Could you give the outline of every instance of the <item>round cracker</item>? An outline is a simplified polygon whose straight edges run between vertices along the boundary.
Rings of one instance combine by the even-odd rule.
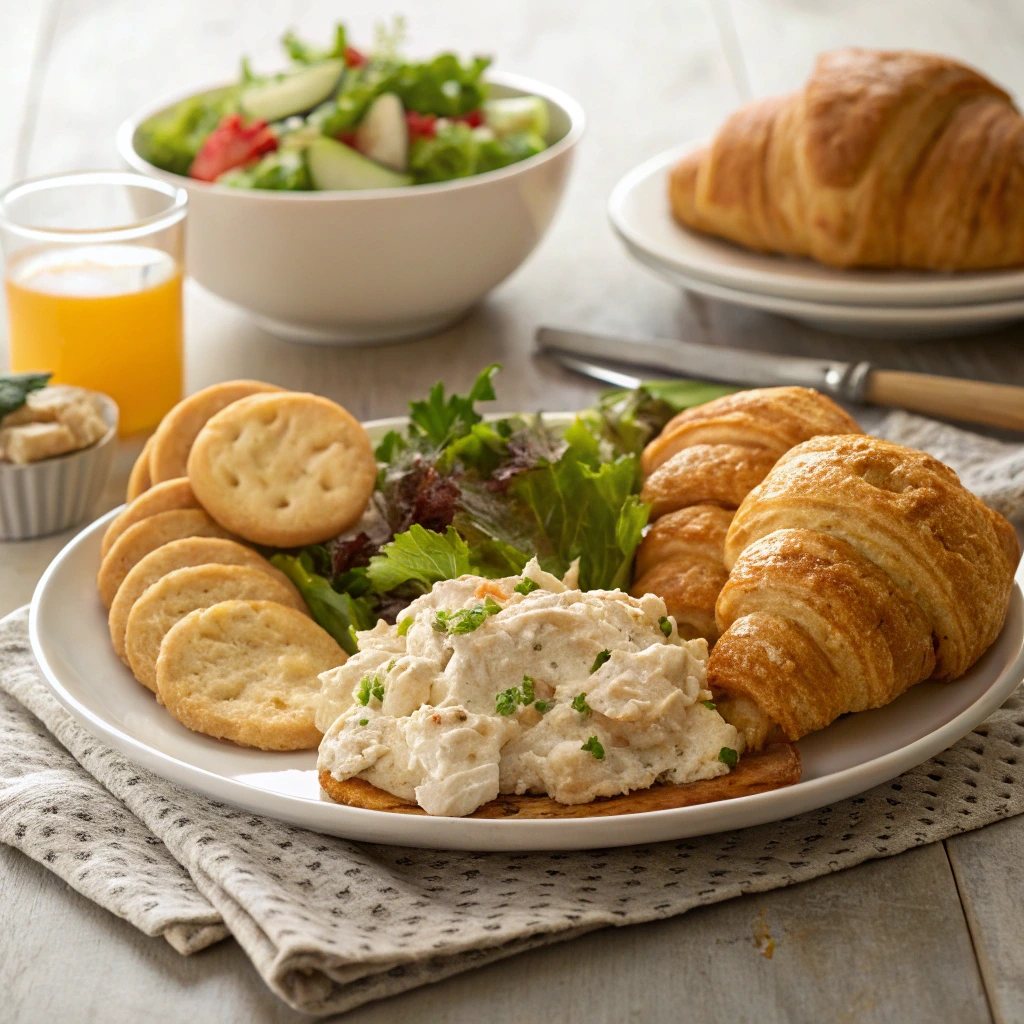
[[[152,483],[150,472],[150,456],[152,448],[153,435],[149,436],[136,460],[130,473],[127,487],[126,498],[128,502],[133,501],[150,487]]]
[[[158,513],[130,526],[115,542],[101,563],[97,578],[97,585],[105,607],[109,609],[121,584],[128,573],[142,558],[163,544],[185,537],[222,537],[231,539],[231,534],[201,509],[176,509]]]
[[[171,628],[164,639],[157,662],[157,693],[172,715],[191,730],[264,750],[315,749],[322,737],[313,720],[320,691],[319,674],[344,663],[347,656],[337,643],[310,618],[274,602],[232,600],[190,613]]]
[[[254,380],[235,380],[216,384],[201,390],[181,401],[164,417],[153,436],[150,457],[150,474],[154,484],[185,475],[188,456],[195,438],[208,420],[230,404],[242,398],[259,393],[282,391],[278,386]]]
[[[160,546],[140,560],[127,574],[118,590],[110,608],[108,623],[112,644],[117,655],[125,664],[130,665],[124,645],[128,617],[134,604],[150,586],[175,570],[203,564],[240,565],[260,570],[290,589],[296,599],[301,600],[299,593],[287,576],[252,549],[235,541],[217,537],[186,537]]]
[[[291,547],[318,542],[337,535],[359,520],[372,494],[376,479],[376,462],[366,430],[342,407],[323,397],[303,393],[283,392],[240,399],[210,419],[195,441],[188,462],[188,476],[199,502],[226,528],[252,542],[277,547]]]
[[[101,558],[106,555],[116,540],[133,524],[160,512],[183,508],[198,508],[199,504],[193,493],[187,478],[183,477],[154,485],[131,502],[109,525],[104,534],[101,545]]]
[[[235,565],[207,564],[174,570],[148,588],[132,607],[127,620],[125,646],[130,667],[138,682],[156,692],[156,663],[162,640],[171,627],[190,612],[229,600],[264,600],[276,602],[306,613],[305,605],[292,590],[255,568]]]

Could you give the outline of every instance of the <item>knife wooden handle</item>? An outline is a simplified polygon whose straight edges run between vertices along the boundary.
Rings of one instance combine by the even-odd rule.
[[[863,398],[873,404],[900,407],[919,413],[966,422],[1024,431],[1024,387],[908,372],[884,370],[874,370],[869,374]]]

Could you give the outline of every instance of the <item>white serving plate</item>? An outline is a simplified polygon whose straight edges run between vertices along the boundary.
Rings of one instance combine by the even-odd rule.
[[[1024,269],[960,273],[896,271],[836,270],[808,260],[756,253],[680,226],[670,215],[667,194],[667,179],[670,168],[700,142],[685,143],[642,163],[618,182],[609,199],[609,215],[615,229],[631,249],[643,251],[654,260],[689,277],[741,291],[814,302],[883,307],[906,306],[911,307],[962,306],[1024,299]]]
[[[353,840],[418,847],[483,851],[563,850],[609,847],[686,838],[778,820],[852,796],[898,775],[953,744],[997,709],[1024,678],[1024,608],[1019,571],[1006,624],[995,644],[966,676],[954,683],[922,683],[885,708],[849,716],[799,743],[804,765],[804,780],[793,787],[706,805],[605,818],[523,821],[437,818],[364,810],[335,804],[322,795],[317,778],[315,752],[275,753],[245,749],[188,731],[156,704],[152,694],[135,681],[111,648],[105,612],[95,587],[101,537],[116,509],[82,531],[59,554],[45,572],[33,596],[30,618],[31,646],[50,689],[59,702],[90,733],[162,777],[210,797],[290,823]],[[395,418],[366,424],[375,440],[406,421]]]

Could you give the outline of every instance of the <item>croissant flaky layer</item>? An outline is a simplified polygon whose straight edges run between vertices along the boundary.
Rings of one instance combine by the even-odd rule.
[[[994,641],[1005,621],[1019,550],[1013,527],[965,489],[951,469],[925,454],[868,436],[815,437],[786,454],[737,510],[726,539],[724,558],[732,571],[715,607],[720,635],[709,663],[709,683],[722,697],[726,718],[732,701],[744,701],[744,731],[754,747],[777,728],[791,740],[823,727],[841,714],[887,704],[910,686],[926,678],[955,679],[964,673]]]
[[[741,554],[718,600],[717,617],[724,634],[716,647],[718,655],[709,683],[715,691],[749,695],[790,737],[796,738],[828,724],[841,714],[885,705],[915,683],[931,675],[936,661],[930,625],[922,610],[882,571],[847,543],[826,534],[800,529],[781,529],[752,544]]]
[[[821,434],[861,433],[859,425],[829,397],[809,388],[789,386],[741,391],[680,412],[668,422],[659,436],[649,443],[642,454],[641,465],[645,476],[649,476],[678,452],[697,444],[720,445],[762,449],[778,458],[796,444]]]
[[[725,534],[734,510],[790,447],[813,436],[861,430],[853,420],[828,397],[805,387],[781,387],[742,391],[678,413],[646,448],[641,461],[646,476],[641,498],[650,505],[654,526],[638,550],[634,594],[654,593],[663,598],[685,637],[702,636],[713,644],[719,633],[715,620],[715,601],[728,575],[723,559]]]
[[[943,57],[913,52],[886,52],[852,48],[821,54],[804,89],[791,95],[755,101],[730,116],[708,148],[689,154],[669,175],[669,197],[673,214],[682,224],[759,251],[811,257],[828,265],[947,270],[980,270],[1024,264],[1024,120],[1004,91],[970,68]]]
[[[733,513],[715,505],[698,504],[666,514],[656,521],[639,547],[636,558],[636,578],[631,591],[634,597],[654,592],[665,601],[668,613],[674,617],[681,636],[687,639],[703,637],[713,644],[718,635],[715,616],[715,602],[729,574],[724,565],[724,543]]]

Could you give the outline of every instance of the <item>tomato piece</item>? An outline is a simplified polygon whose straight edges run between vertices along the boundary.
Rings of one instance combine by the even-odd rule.
[[[204,141],[189,170],[189,176],[199,180],[211,182],[227,171],[245,164],[266,153],[277,149],[279,143],[276,136],[264,120],[256,120],[244,125],[240,114],[226,114],[217,127]]]
[[[357,148],[356,144],[357,134],[355,130],[341,133],[337,136],[337,140],[352,148]]]
[[[365,65],[368,61],[367,56],[357,49],[351,46],[346,46],[344,54],[344,58],[345,62],[348,67],[357,68]]]
[[[410,138],[420,137],[433,138],[436,133],[436,115],[424,114],[411,110],[406,112],[406,121]]]
[[[454,120],[463,122],[472,128],[480,127],[483,123],[483,116],[482,112],[479,108],[454,118]]]

